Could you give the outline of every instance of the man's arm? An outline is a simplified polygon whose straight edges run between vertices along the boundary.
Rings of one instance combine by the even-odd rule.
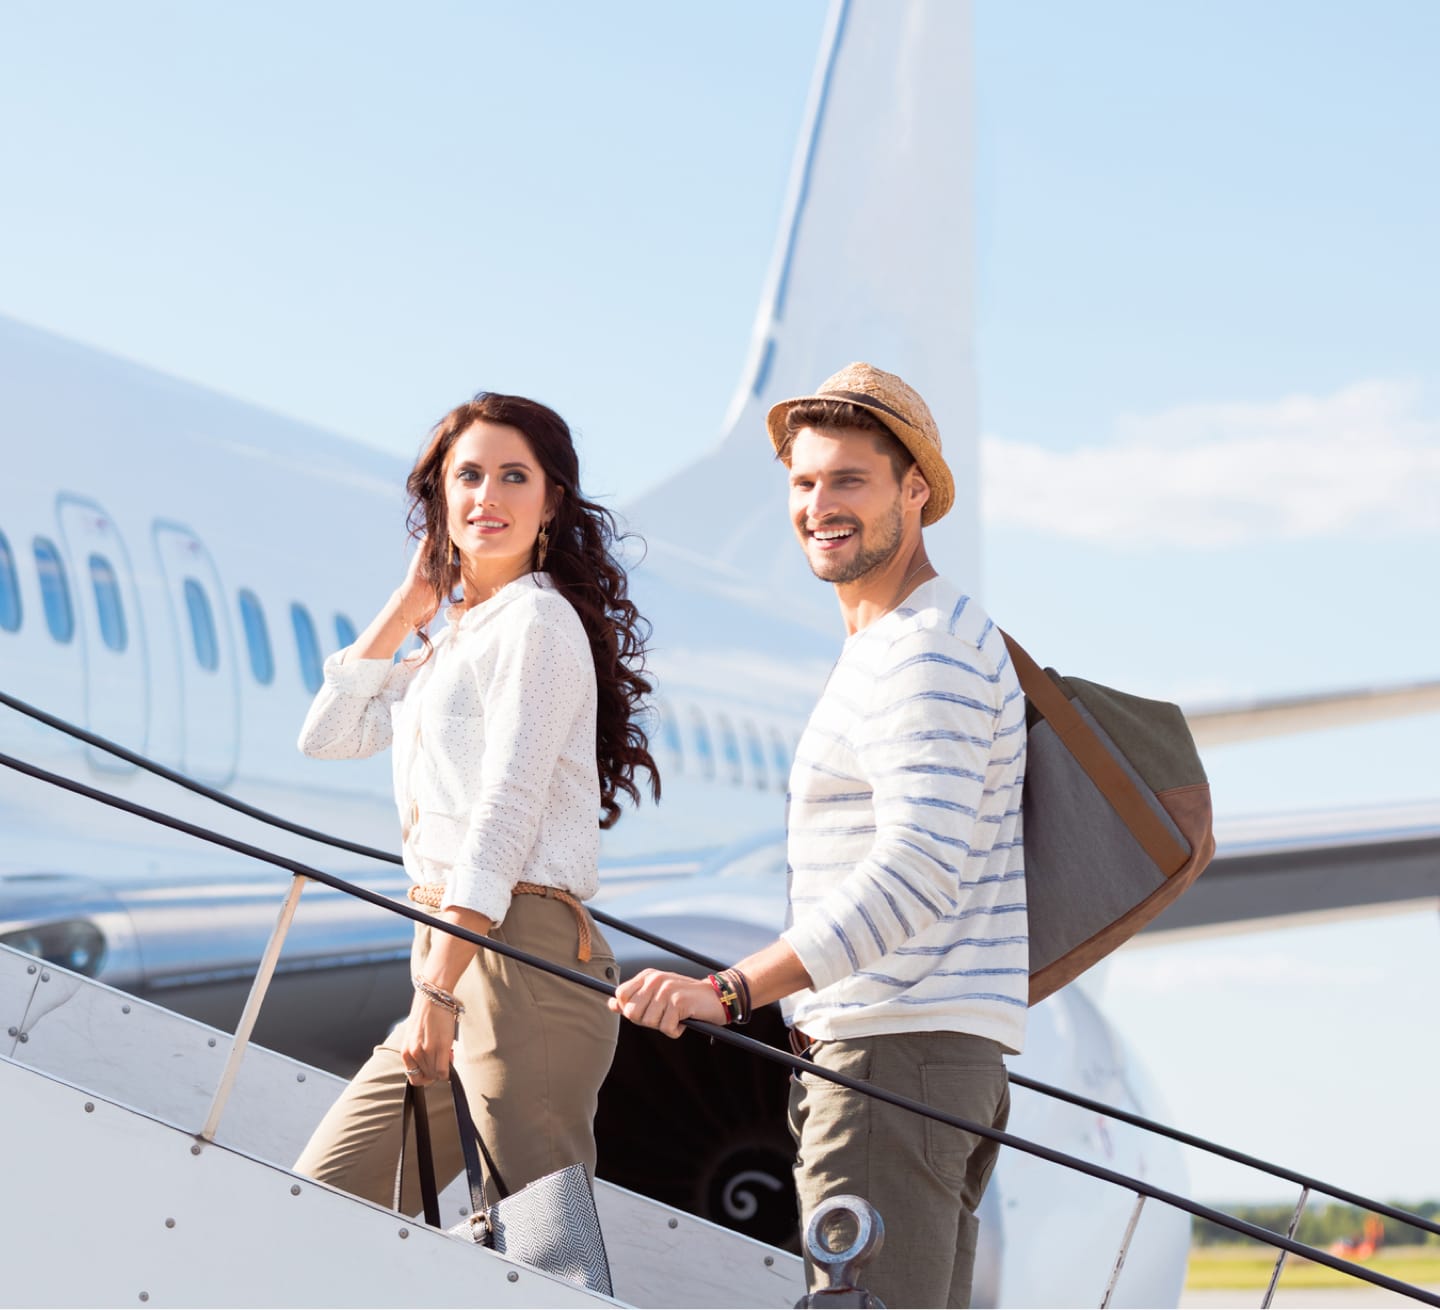
[[[672,1038],[680,1036],[684,1019],[694,1018],[719,1025],[727,1024],[727,1015],[712,985],[706,978],[696,979],[673,973],[647,969],[620,985],[608,1006],[636,1025],[656,1028]],[[741,961],[735,968],[745,975],[755,1009],[812,986],[808,973],[788,944],[780,939]]]

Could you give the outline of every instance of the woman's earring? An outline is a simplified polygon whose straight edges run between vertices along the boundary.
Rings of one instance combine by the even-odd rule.
[[[537,556],[536,571],[544,568],[549,542],[548,524],[542,524],[537,537]]]

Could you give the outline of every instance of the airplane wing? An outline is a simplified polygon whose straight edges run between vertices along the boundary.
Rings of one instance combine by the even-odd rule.
[[[1440,802],[1429,805],[1366,811],[1298,814],[1237,821],[1217,831],[1217,855],[1200,879],[1136,938],[1142,942],[1177,936],[1273,928],[1368,912],[1383,913],[1413,909],[1418,902],[1440,898]]]
[[[1429,713],[1440,712],[1440,679],[1406,685],[1264,699],[1205,708],[1186,709],[1186,717],[1198,746],[1203,748],[1312,730]]]

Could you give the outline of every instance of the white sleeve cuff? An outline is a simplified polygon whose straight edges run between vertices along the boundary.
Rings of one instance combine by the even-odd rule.
[[[323,666],[324,682],[337,693],[347,696],[369,698],[376,696],[383,688],[396,665],[388,659],[345,659],[349,647],[329,655]]]
[[[513,899],[511,887],[497,874],[489,870],[452,870],[446,879],[446,888],[442,903],[442,909],[465,909],[487,916],[495,927],[502,923]]]
[[[848,976],[852,971],[842,949],[837,946],[833,953],[825,949],[827,943],[816,933],[825,934],[825,926],[814,922],[814,915],[807,921],[799,921],[781,934],[781,939],[789,945],[811,978],[813,990],[818,992]],[[834,957],[837,953],[842,958],[837,962]]]

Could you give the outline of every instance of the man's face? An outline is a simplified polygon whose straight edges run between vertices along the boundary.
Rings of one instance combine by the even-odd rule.
[[[813,572],[823,580],[838,584],[856,581],[890,561],[900,547],[902,532],[902,488],[883,444],[866,431],[806,428],[796,433],[790,449],[789,508],[795,529]]]

